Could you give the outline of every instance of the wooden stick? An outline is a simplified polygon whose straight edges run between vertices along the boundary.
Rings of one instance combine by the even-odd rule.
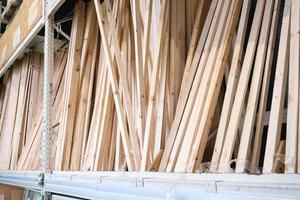
[[[186,169],[189,173],[193,171],[197,154],[200,154],[199,159],[202,160],[202,158],[206,144],[211,124],[211,120],[213,116],[217,102],[222,80],[224,76],[225,67],[225,63],[227,62],[230,47],[231,47],[233,32],[235,31],[237,23],[237,16],[239,15],[241,6],[241,1],[233,1],[228,12],[228,16],[224,24],[225,24],[224,34],[221,40],[221,44],[217,55],[215,63],[215,67],[211,77],[211,82],[209,86],[208,91],[201,118],[194,142],[191,147],[192,147],[187,159]],[[201,150],[200,152],[198,151],[199,147]]]
[[[18,64],[13,70],[11,80],[11,84],[10,91],[8,99],[7,111],[7,117],[4,121],[4,125],[2,129],[3,133],[1,134],[0,147],[0,160],[1,158],[0,169],[3,170],[8,170],[10,166],[10,163],[12,151],[12,142],[15,123],[16,112],[18,100],[19,90],[19,86],[21,70],[21,68]]]
[[[263,81],[261,88],[260,100],[257,117],[255,135],[252,157],[252,166],[257,167],[258,167],[260,158],[261,144],[265,118],[266,112],[267,103],[269,88],[272,65],[274,53],[276,34],[278,25],[279,13],[280,1],[276,0],[274,5],[272,23],[271,27],[269,40],[268,44],[267,55],[265,63],[265,65]]]
[[[300,32],[300,2],[298,1],[292,0],[291,5],[290,37],[289,67],[288,84],[288,105],[287,126],[286,147],[285,154],[287,162],[285,168],[285,173],[297,173],[297,156],[298,152],[297,151],[298,141],[299,111],[299,73],[300,59],[299,61],[300,53],[300,36],[299,38]]]
[[[185,109],[186,104],[188,100],[190,90],[192,86],[194,77],[198,70],[198,63],[204,49],[209,51],[211,42],[206,43],[207,37],[209,38],[208,41],[210,41],[212,36],[214,33],[215,28],[210,29],[213,19],[215,10],[217,6],[218,1],[214,0],[211,5],[210,8],[207,19],[206,21],[196,49],[192,65],[190,67],[186,65],[185,71],[184,73],[182,82],[183,82],[181,89],[177,107],[174,119],[171,128],[166,144],[166,145],[161,161],[159,168],[159,171],[165,171],[167,167],[169,162],[172,162],[172,157],[170,158],[171,154],[173,153],[177,154],[179,152],[174,152],[173,147],[175,143],[176,138],[179,142],[181,140],[182,136],[177,133],[181,121],[183,116],[182,116]],[[197,30],[198,26],[194,26],[194,30]],[[199,79],[198,74],[196,81]],[[214,22],[212,26],[213,27],[215,26]],[[191,45],[195,45],[192,42]],[[195,83],[196,85],[200,83]],[[169,168],[173,168],[173,166]],[[176,157],[178,156],[173,156]]]
[[[241,114],[244,103],[247,88],[250,74],[252,66],[257,42],[262,19],[265,2],[264,0],[257,2],[256,8],[249,38],[249,42],[247,47],[240,77],[235,98],[232,109],[232,113],[230,118],[226,135],[226,138],[224,142],[224,148],[221,155],[219,169],[220,172],[225,172],[228,170],[227,166],[231,158],[239,124],[241,118]]]
[[[73,40],[70,45],[69,58],[67,66],[67,73],[68,77],[66,80],[65,91],[64,104],[65,108],[62,109],[67,111],[63,113],[62,117],[61,126],[59,134],[59,146],[56,157],[56,161],[55,168],[58,170],[65,170],[69,169],[70,161],[71,150],[73,135],[75,115],[76,114],[77,96],[79,86],[80,70],[80,54],[81,50],[84,31],[84,8],[85,4],[81,1],[79,1],[76,6],[72,28],[72,33],[71,37]]]
[[[266,52],[268,43],[267,37],[269,36],[272,17],[272,12],[274,4],[274,0],[267,0],[265,7],[263,19],[259,38],[257,50],[252,78],[250,91],[247,104],[246,114],[244,119],[244,123],[243,127],[237,160],[236,173],[240,173],[244,172],[246,166],[247,156],[248,156],[252,139],[253,127],[255,120],[259,95],[264,64],[266,56]]]
[[[139,1],[131,0],[132,10],[132,14],[134,30],[134,34],[135,56],[136,78],[137,96],[138,94],[137,102],[138,106],[137,111],[138,118],[137,116],[138,121],[136,122],[137,126],[137,129],[140,139],[141,144],[143,140],[143,136],[142,132],[144,131],[145,118],[144,120],[145,114],[145,89],[143,80],[144,74],[143,69],[142,40],[141,27],[142,29],[141,23],[140,25],[141,19],[139,18],[140,14],[139,15],[140,8]],[[149,6],[149,10],[147,14],[147,19],[146,33],[146,37],[148,37],[150,26],[149,20],[152,18],[148,16],[152,14],[153,13],[149,13],[152,11],[152,0],[148,0],[150,5]],[[146,45],[144,50],[146,54],[148,49]],[[145,59],[147,59],[147,54],[146,56],[145,54]],[[147,63],[147,60],[143,61]]]
[[[126,128],[125,116],[124,115],[120,99],[120,95],[119,91],[117,87],[117,82],[115,70],[112,63],[112,56],[110,51],[109,50],[107,34],[102,21],[103,15],[100,5],[98,0],[94,0],[97,15],[98,23],[100,30],[102,38],[102,43],[104,47],[104,51],[107,59],[108,64],[109,63],[108,67],[109,77],[113,93],[117,113],[120,124],[122,140],[123,141],[125,154],[129,170],[133,170],[136,168],[137,160],[139,158],[134,158],[135,162],[134,162],[130,152],[134,152],[134,156],[139,154],[135,151],[131,151],[133,150],[133,146],[130,141],[128,137],[128,132]],[[139,147],[134,147],[137,148]]]
[[[290,0],[286,0],[285,3],[283,17],[280,39],[279,49],[277,62],[276,66],[276,70],[274,86],[271,109],[270,118],[270,122],[268,130],[267,140],[265,154],[264,158],[263,173],[269,173],[274,172],[274,154],[276,153],[276,149],[279,143],[281,131],[282,123],[282,114],[283,110],[287,76],[288,68],[288,44],[290,21],[290,16],[291,2]]]
[[[230,116],[234,99],[235,94],[238,82],[238,79],[240,75],[242,55],[243,55],[243,46],[245,38],[248,18],[249,14],[250,6],[251,1],[248,0],[243,2],[243,6],[242,10],[238,29],[235,43],[234,48],[233,56],[229,74],[223,106],[218,129],[213,155],[211,162],[212,163],[210,169],[212,172],[217,170],[222,150]]]
[[[150,149],[150,138],[153,133],[151,130],[151,126],[153,122],[154,114],[154,105],[156,100],[156,96],[158,85],[158,73],[160,68],[159,63],[161,55],[163,44],[163,38],[162,36],[165,29],[166,24],[168,18],[169,10],[168,8],[170,4],[168,0],[162,2],[162,7],[160,13],[159,23],[158,34],[158,48],[155,55],[154,59],[154,63],[153,70],[151,75],[151,79],[149,97],[149,102],[147,112],[145,130],[144,142],[143,147],[142,156],[141,171],[144,171],[148,169],[148,165]]]

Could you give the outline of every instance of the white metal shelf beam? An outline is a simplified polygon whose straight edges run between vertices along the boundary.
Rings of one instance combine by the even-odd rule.
[[[46,191],[68,195],[91,199],[144,199],[188,199],[192,200],[205,199],[260,199],[299,199],[300,195],[300,175],[294,175],[275,174],[265,175],[229,174],[190,174],[168,173],[150,173],[130,172],[126,173],[112,172],[54,172],[50,177],[46,177],[45,188]]]
[[[38,174],[40,173],[36,171],[25,171],[27,172],[21,171],[3,171],[1,172],[0,173],[0,183],[5,184],[22,187],[36,190],[40,190],[39,179]]]
[[[98,199],[109,200],[120,199],[133,200],[137,199],[142,200],[177,199],[187,199],[192,200],[207,199],[222,200],[227,199],[268,200],[291,199],[295,200],[300,198],[300,175],[296,174],[270,174],[258,175],[236,174],[198,174],[164,173],[148,172],[144,173],[138,172],[54,172],[50,175],[46,175],[44,191],[53,193],[88,199]],[[40,189],[38,176],[38,172],[5,171],[7,172],[0,172],[0,183],[14,185],[34,189]]]

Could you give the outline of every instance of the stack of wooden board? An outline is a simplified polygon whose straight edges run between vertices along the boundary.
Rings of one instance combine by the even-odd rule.
[[[75,7],[67,58],[58,54],[54,65],[53,106],[52,168],[56,170],[127,171],[196,172],[274,173],[277,172],[300,173],[300,145],[299,94],[300,4],[298,0],[262,0],[258,1],[246,0],[196,0],[192,1],[176,0],[160,1],[156,0],[136,1],[132,0],[104,1],[95,0],[89,3],[78,2]],[[16,146],[11,138],[7,143],[18,150],[16,169],[39,169],[38,155],[42,130],[38,127],[31,132],[32,136],[30,141],[22,147]],[[22,91],[7,85],[1,89],[2,99],[7,96],[7,88]],[[11,78],[7,76],[3,83],[15,82],[13,74],[18,67],[14,67]],[[37,115],[37,126],[40,126],[41,116],[40,111]],[[7,115],[17,115],[18,110]],[[4,152],[5,147],[1,147],[0,153]],[[7,119],[5,114],[0,118]],[[33,85],[26,88],[32,90]],[[19,80],[18,88],[22,85]],[[15,167],[8,165],[11,170]]]
[[[0,140],[0,157],[2,161],[0,165],[1,170],[28,168],[29,169],[39,169],[39,148],[40,142],[36,137],[36,133],[41,131],[41,120],[43,89],[43,55],[36,53],[28,53],[20,60],[16,61],[12,69],[5,73],[1,87],[1,98],[0,102],[1,106],[1,112],[0,125],[1,129]],[[66,55],[61,55],[57,54],[55,60],[55,69],[59,74],[64,69],[66,62]],[[57,88],[60,81],[58,80],[54,86]],[[30,154],[26,154],[32,147],[33,149]]]
[[[16,168],[17,160],[24,146],[32,138],[31,130],[35,128],[36,122],[34,119],[37,113],[41,111],[42,87],[43,68],[41,68],[41,64],[42,60],[41,55],[34,54],[31,56],[26,55],[21,61],[17,61],[13,69],[5,74],[4,81],[1,92],[2,92],[1,99],[2,106],[1,107],[1,137],[0,141],[1,145],[1,160],[2,160],[0,168],[3,169]]]

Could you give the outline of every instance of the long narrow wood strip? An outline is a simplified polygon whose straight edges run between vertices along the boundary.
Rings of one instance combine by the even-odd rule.
[[[112,133],[111,138],[109,154],[108,163],[108,171],[114,171],[115,156],[116,152],[117,133],[117,117],[115,113],[116,112],[113,112],[114,116],[113,117]]]
[[[31,72],[30,88],[29,93],[28,106],[27,122],[26,131],[28,134],[27,133],[25,144],[32,136],[32,132],[30,132],[34,126],[34,121],[32,121],[36,118],[34,117],[35,111],[36,107],[37,108],[35,104],[37,100],[38,94],[38,84],[40,66],[38,64],[38,55],[37,53],[33,53],[31,56],[30,64]]]
[[[169,0],[167,0],[162,2],[162,6],[160,12],[159,24],[158,31],[158,39],[157,43],[158,47],[157,51],[155,53],[153,69],[152,71],[151,78],[149,97],[149,102],[147,110],[147,111],[144,140],[143,147],[142,158],[141,167],[141,171],[144,171],[148,169],[149,162],[150,146],[150,137],[154,134],[151,128],[152,123],[153,123],[155,104],[156,100],[156,96],[158,85],[158,74],[160,68],[159,63],[161,56],[162,49],[163,45],[163,34],[166,28],[167,21],[169,13],[169,4],[170,4]]]
[[[107,103],[108,104],[104,105],[106,110],[105,109],[106,114],[102,124],[104,124],[103,125],[99,131],[100,132],[96,152],[96,157],[94,161],[93,171],[94,170],[103,170],[101,171],[107,170],[107,166],[108,162],[107,157],[107,152],[109,149],[111,133],[112,133],[112,129],[113,111],[114,110],[113,103],[112,101],[109,101],[109,99],[112,99],[112,94],[111,90],[108,90],[108,93],[106,99],[105,99]]]
[[[99,61],[99,69],[101,66],[101,70],[99,73],[98,82],[101,87],[97,88],[96,89],[95,93],[96,93],[94,110],[91,122],[88,141],[87,146],[87,148],[85,152],[85,156],[83,164],[83,170],[89,170],[93,168],[94,164],[93,165],[96,155],[96,151],[98,139],[100,132],[99,133],[100,126],[104,126],[101,122],[101,120],[105,119],[105,114],[104,110],[105,99],[110,88],[109,87],[108,82],[109,84],[108,77],[106,63],[107,62],[101,63]],[[103,49],[103,45],[101,49],[102,51]],[[106,58],[102,60],[106,61]],[[103,55],[102,58],[104,58]]]
[[[186,54],[185,49],[185,0],[171,0],[170,27],[170,64],[169,68],[170,72],[169,74],[170,94],[170,110],[171,118],[173,119],[175,115],[175,112],[179,95],[182,78],[185,65],[185,59]]]
[[[229,49],[231,42],[228,36],[233,34],[232,33],[236,24],[231,24],[236,20],[232,20],[232,16],[236,16],[236,12],[240,9],[235,10],[238,1],[226,2],[225,0],[223,7],[222,14],[219,23],[222,26],[219,26],[217,31],[209,59],[207,63],[203,77],[201,81],[200,87],[203,90],[199,90],[197,95],[199,95],[200,99],[195,101],[199,103],[200,112],[193,116],[193,112],[192,114],[189,126],[183,142],[181,150],[179,154],[177,163],[174,171],[187,171],[191,172],[193,170],[195,161],[198,151],[199,145],[201,140],[201,136],[207,137],[209,132],[207,129],[207,134],[203,131],[208,118],[213,118],[214,110],[218,98],[215,96],[214,101],[209,99],[213,97],[214,91],[216,91],[215,95],[219,94],[220,83],[222,79],[224,71],[224,66],[225,65],[221,66],[221,62],[226,59],[229,53]],[[210,106],[211,106],[213,110],[205,112],[209,110]],[[196,115],[196,121],[192,119]],[[193,126],[195,128],[188,129]],[[219,74],[220,79],[217,79]],[[198,110],[196,108],[194,111]],[[206,141],[204,145],[206,145]]]
[[[42,120],[42,116],[39,111],[35,117],[35,120],[37,123],[35,127],[33,127],[31,131],[33,136],[30,139],[23,148],[22,152],[20,156],[17,164],[16,169],[20,170],[21,169],[25,169],[24,167],[34,143],[38,134],[42,134],[39,132]],[[53,97],[53,106],[55,111],[57,106],[57,105],[61,105],[61,101],[57,94],[58,94],[59,90],[61,90],[63,84],[64,86],[63,80],[63,76],[66,63],[66,57],[68,56],[64,56],[64,58],[60,66],[54,75],[54,87],[53,94],[55,94]],[[57,114],[61,112],[57,112],[56,116],[57,116],[61,116]]]
[[[59,141],[59,146],[56,157],[56,164],[55,168],[58,170],[65,170],[69,169],[71,152],[72,141],[73,137],[74,125],[76,111],[78,88],[79,88],[80,68],[80,56],[82,45],[83,38],[84,34],[84,23],[85,19],[84,14],[85,5],[82,1],[78,1],[76,5],[74,16],[74,20],[72,26],[72,35],[73,41],[71,41],[68,64],[67,65],[67,71],[68,77],[66,80],[65,90],[64,103],[65,108],[62,109],[66,111],[62,116],[61,127],[59,133],[61,136]]]
[[[171,128],[166,144],[161,161],[159,168],[159,171],[164,171],[167,169],[168,163],[172,162],[173,159],[175,159],[176,155],[172,158],[171,154],[178,153],[173,151],[173,145],[178,146],[175,144],[176,140],[181,141],[182,136],[177,133],[179,127],[183,116],[182,116],[186,106],[191,88],[194,80],[195,74],[199,74],[195,79],[196,83],[194,83],[195,87],[199,84],[201,77],[201,70],[203,69],[198,69],[198,65],[199,61],[201,57],[202,53],[209,50],[211,46],[211,39],[215,32],[215,24],[216,18],[214,21],[214,14],[218,4],[218,0],[214,0],[211,5],[209,11],[204,27],[199,40],[197,48],[195,52],[193,61],[190,67],[186,66],[182,82],[182,86],[174,119]],[[169,172],[175,166],[169,166]],[[195,25],[195,29],[199,28]],[[189,99],[191,101],[194,99]]]
[[[7,117],[4,121],[4,125],[2,129],[3,133],[1,134],[0,145],[0,158],[1,160],[0,165],[0,169],[3,170],[8,170],[10,166],[11,157],[12,149],[12,144],[13,134],[15,123],[17,105],[18,101],[19,89],[20,84],[18,83],[20,82],[21,70],[20,64],[18,63],[12,72],[10,92],[9,95],[7,111]]]
[[[154,158],[158,155],[162,148],[163,134],[163,122],[164,124],[163,118],[165,114],[165,107],[164,109],[165,101],[165,96],[166,92],[165,92],[167,81],[167,71],[169,55],[169,32],[165,33],[164,45],[162,54],[161,65],[161,69],[159,83],[159,93],[157,99],[158,97],[156,108],[157,106],[157,112],[155,132],[156,132],[154,139],[155,139],[153,153],[154,151]]]
[[[282,23],[278,56],[276,67],[276,71],[274,85],[270,117],[270,122],[268,130],[267,140],[265,153],[264,158],[263,173],[269,173],[274,172],[274,158],[278,144],[279,144],[282,125],[282,115],[284,103],[284,99],[286,87],[287,74],[288,70],[288,44],[290,21],[291,0],[286,0],[285,3]]]
[[[299,83],[300,51],[300,2],[296,0],[292,0],[291,5],[291,10],[290,41],[289,62],[288,95],[288,104],[287,127],[286,149],[285,152],[286,160],[287,162],[285,166],[285,173],[297,173],[297,148],[300,148],[298,142],[299,108]]]
[[[202,30],[201,27],[201,20],[205,19],[204,18],[204,9],[203,11],[204,3],[206,1],[202,0],[198,2],[197,10],[195,18],[195,23],[194,21],[193,29],[191,37],[189,44],[189,49],[187,53],[187,57],[185,66],[185,70],[183,75],[183,79],[182,80],[186,80],[189,71],[186,69],[190,69],[194,56],[197,47],[198,48],[201,46],[199,41],[199,45],[197,45],[200,35],[201,35],[202,39],[204,34],[205,33],[209,27],[208,27],[210,24],[210,18],[209,18],[211,14],[212,12],[210,7],[209,11],[210,15],[207,16],[206,22]],[[184,81],[182,81],[182,84],[180,94],[183,89],[184,89],[186,82]],[[213,6],[212,7],[216,4],[215,3],[211,5]]]
[[[5,91],[4,94],[3,107],[1,115],[0,124],[0,125],[1,131],[2,129],[3,130],[4,122],[6,117],[5,118],[7,111],[8,103],[10,90],[11,84],[11,71],[9,71],[5,73],[4,78]],[[3,133],[4,132],[2,131],[1,132],[0,136],[0,140],[1,140]]]
[[[240,122],[242,110],[244,103],[249,79],[252,67],[254,57],[261,24],[265,2],[265,0],[257,2],[256,8],[249,38],[249,41],[247,47],[240,77],[238,84],[237,91],[235,97],[236,97],[233,104],[231,117],[230,118],[226,135],[226,138],[224,142],[224,147],[221,154],[219,170],[220,172],[224,172],[228,170],[228,164],[231,159],[236,137]]]
[[[111,110],[112,104],[111,105],[112,102],[108,100],[111,99],[112,99],[112,94],[111,90],[107,87],[105,90],[103,98],[103,105],[102,111],[103,113],[101,118],[99,118],[99,122],[96,129],[91,131],[95,131],[99,134],[96,135],[99,137],[95,138],[97,142],[93,158],[94,158],[93,163],[93,170],[98,170],[100,167],[100,162],[102,159],[103,158],[105,141],[107,133],[106,129],[108,122],[109,124],[109,119],[112,114],[110,110]]]
[[[91,119],[92,107],[93,91],[96,73],[96,63],[97,55],[100,50],[99,46],[101,46],[99,40],[99,31],[96,35],[96,45],[93,51],[92,65],[90,81],[89,83],[88,90],[87,100],[86,115],[84,121],[83,137],[82,142],[81,156],[81,160],[80,164],[81,168],[82,168],[84,160],[84,156],[87,146],[88,137],[89,129],[91,125]]]
[[[248,99],[246,113],[244,120],[244,123],[241,138],[237,160],[236,171],[238,173],[243,173],[246,167],[249,152],[252,139],[253,129],[254,124],[256,115],[258,101],[262,77],[264,64],[266,56],[266,52],[268,43],[267,37],[268,39],[270,32],[270,28],[272,17],[272,12],[274,4],[274,0],[267,0],[265,7],[263,19],[258,44],[254,66],[249,96]]]
[[[144,21],[145,26],[143,36],[143,42],[142,49],[143,57],[142,55],[143,67],[143,76],[146,77],[146,74],[148,66],[148,61],[150,54],[150,50],[149,46],[150,40],[150,34],[151,26],[152,14],[153,0],[148,0],[147,3],[146,14],[145,19],[145,23]]]
[[[28,66],[29,58],[27,55],[22,61],[22,65],[20,66],[22,70],[21,72],[20,85],[19,91],[18,104],[16,116],[16,120],[14,130],[12,148],[13,146],[12,153],[10,166],[10,170],[15,168],[17,163],[20,145],[20,139],[22,134],[23,136],[22,129],[24,121],[23,120],[25,115],[24,114],[26,99],[27,83],[29,76],[29,70]]]
[[[228,79],[227,83],[225,96],[220,119],[216,140],[213,153],[210,170],[212,171],[216,171],[218,167],[219,160],[220,158],[227,129],[233,103],[234,99],[234,95],[236,91],[238,80],[240,73],[241,67],[241,63],[243,52],[243,46],[245,38],[248,18],[251,2],[250,0],[243,1],[243,6],[240,18],[239,27],[237,33],[236,39],[234,45],[234,50]]]
[[[140,16],[140,12],[139,14],[140,8],[139,1],[133,0],[131,0],[132,10],[132,14],[134,30],[134,34],[135,56],[136,78],[137,99],[137,103],[138,107],[136,111],[138,116],[137,119],[138,121],[136,122],[137,126],[137,130],[139,134],[140,140],[141,144],[143,140],[143,136],[142,132],[144,131],[145,117],[145,88],[143,78],[144,74],[143,70],[142,39],[141,28],[142,28]],[[150,7],[148,13],[148,19],[149,21],[149,17],[152,6],[152,0],[149,0]],[[146,35],[149,34],[149,25],[148,23],[146,31]],[[145,53],[148,50],[147,45],[146,48]]]
[[[202,116],[195,140],[192,147],[189,159],[187,166],[187,171],[192,172],[194,168],[195,164],[196,156],[199,160],[199,162],[202,161],[204,153],[205,148],[207,145],[207,140],[211,129],[212,119],[213,119],[219,95],[220,95],[220,91],[225,71],[225,65],[227,61],[229,56],[233,38],[235,30],[237,29],[238,17],[240,14],[242,3],[242,1],[238,0],[232,2],[231,10],[229,11],[230,15],[226,25],[228,27],[223,37],[220,49],[218,55],[215,68],[211,79],[211,83],[208,92]]]
[[[182,118],[179,126],[176,138],[168,164],[167,169],[168,172],[173,171],[177,163],[178,155],[182,146],[183,141],[187,142],[185,135],[188,134],[192,134],[190,130],[188,133],[188,129],[193,131],[195,128],[193,130],[192,126],[197,126],[196,119],[195,119],[202,108],[202,103],[201,99],[203,96],[202,94],[206,95],[206,85],[203,83],[209,81],[208,76],[210,76],[212,64],[208,64],[208,68],[206,66],[208,62],[213,63],[216,53],[216,49],[219,44],[219,38],[215,39],[216,35],[221,33],[220,29],[224,26],[218,26],[221,16],[223,16],[221,11],[225,3],[230,3],[227,1],[223,0],[219,1],[217,6],[213,20],[209,34],[207,38],[206,42],[198,67],[191,90],[189,93],[189,97],[185,106],[185,108],[182,114]],[[194,107],[196,101],[201,101],[199,107]],[[191,118],[193,120],[194,124],[190,123]],[[214,49],[213,54],[210,53],[212,49]],[[201,86],[204,87],[202,92],[201,90]],[[227,14],[226,10],[223,14]],[[225,7],[228,8],[228,6]]]
[[[109,77],[114,98],[116,109],[117,114],[120,125],[122,140],[124,145],[124,149],[127,163],[129,170],[133,170],[136,168],[135,163],[133,160],[131,153],[133,149],[132,145],[128,137],[128,132],[126,128],[126,122],[121,103],[120,98],[120,93],[117,87],[117,82],[115,70],[113,67],[112,56],[109,50],[107,34],[102,21],[102,11],[100,6],[100,2],[98,0],[94,0],[94,2],[96,10],[98,22],[102,38],[102,43],[104,47],[104,50],[109,66],[107,67],[109,72]]]
[[[267,56],[265,63],[265,65],[263,81],[261,88],[260,100],[257,117],[255,135],[254,143],[253,145],[252,160],[251,162],[253,167],[258,167],[259,164],[261,147],[262,137],[264,125],[267,102],[269,90],[270,79],[272,67],[274,52],[276,37],[277,30],[278,24],[279,14],[280,0],[276,0],[275,3],[273,12],[273,16],[271,28],[270,35],[268,43]]]
[[[97,48],[97,43],[95,40],[98,36],[97,37],[98,32],[92,35],[91,34],[91,27],[95,27],[96,23],[96,19],[95,12],[93,5],[91,2],[88,6],[88,10],[87,23],[85,30],[84,43],[86,40],[87,46],[87,53],[85,56],[87,57],[86,62],[81,65],[79,69],[84,68],[81,75],[82,76],[79,80],[78,100],[75,120],[73,137],[72,146],[71,156],[72,158],[70,162],[70,170],[80,170],[80,164],[82,148],[82,141],[84,136],[83,133],[85,124],[86,113],[88,104],[87,100],[88,92],[88,88],[91,82],[95,81],[89,77],[91,77],[92,66],[94,66],[93,59],[93,54]]]
[[[118,68],[122,94],[124,95],[124,101],[125,101],[124,105],[123,105],[126,112],[128,126],[129,128],[130,137],[133,148],[134,159],[136,167],[139,168],[141,160],[141,152],[138,138],[139,134],[140,133],[140,138],[142,138],[141,133],[137,131],[135,126],[134,124],[134,120],[133,115],[134,117],[132,106],[132,102],[131,98],[129,94],[129,87],[125,76],[126,74],[126,70],[124,70],[124,57],[122,60],[120,47],[119,45],[120,43],[119,38],[115,29],[113,25],[113,20],[110,14],[111,12],[111,7],[109,1],[106,1],[107,16],[109,20],[109,22],[107,22],[107,18],[103,15],[102,15],[104,23],[105,21],[109,25],[109,29],[112,34],[112,47],[114,51],[114,55],[116,59]],[[138,104],[141,105],[143,104]]]

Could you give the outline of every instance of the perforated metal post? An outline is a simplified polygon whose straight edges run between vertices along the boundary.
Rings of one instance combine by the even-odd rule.
[[[45,21],[44,54],[44,74],[43,97],[43,111],[42,132],[41,155],[42,172],[40,175],[40,183],[42,186],[42,195],[44,200],[50,199],[50,194],[45,192],[44,187],[45,178],[47,173],[51,173],[50,163],[51,157],[51,149],[52,127],[52,85],[52,78],[54,58],[54,15],[48,15],[47,10],[47,0],[44,0],[44,17]]]
[[[54,50],[54,20],[53,16],[46,16],[45,25],[45,32],[44,55],[44,80],[43,111],[43,126],[42,145],[41,154],[42,166],[42,170],[45,174],[51,172],[50,166],[51,152],[51,143],[50,143],[52,135],[52,81]]]

